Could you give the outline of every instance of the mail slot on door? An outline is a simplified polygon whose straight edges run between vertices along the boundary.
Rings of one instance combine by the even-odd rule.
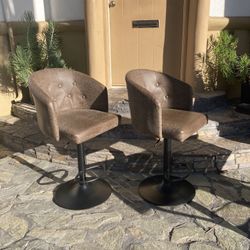
[[[135,28],[158,28],[159,26],[159,20],[135,20],[133,21],[132,22],[132,27]]]

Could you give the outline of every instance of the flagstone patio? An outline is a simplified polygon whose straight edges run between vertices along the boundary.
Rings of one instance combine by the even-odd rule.
[[[250,212],[250,169],[240,169],[219,175],[215,173],[209,173],[205,175],[200,173],[194,173],[188,178],[197,188],[195,199],[190,204],[171,207],[158,207],[152,206],[142,200],[137,193],[138,183],[149,174],[147,170],[139,171],[130,171],[116,167],[109,170],[108,166],[112,165],[112,160],[101,167],[94,167],[95,163],[101,163],[97,151],[87,155],[87,159],[90,166],[88,173],[90,178],[103,177],[111,184],[114,191],[110,198],[102,205],[84,211],[72,211],[63,209],[55,205],[52,201],[52,193],[55,186],[60,183],[74,177],[76,173],[76,167],[41,160],[19,153],[0,159],[0,243],[1,249],[133,249],[229,249],[245,250],[250,248],[250,222],[249,218]],[[147,159],[143,159],[145,164]]]
[[[123,115],[122,122],[118,128],[85,143],[89,178],[102,177],[110,183],[113,189],[111,197],[103,204],[91,209],[80,211],[65,210],[55,205],[52,201],[53,190],[55,186],[75,176],[77,171],[76,150],[75,146],[64,139],[58,143],[42,135],[35,121],[35,109],[29,106],[21,109],[16,104],[15,111],[21,118],[10,116],[0,118],[0,168],[0,249],[112,249],[116,250],[123,249],[199,249],[250,249],[250,128],[250,116],[239,114],[229,107],[208,112],[209,124],[199,132],[197,136],[188,140],[183,144],[175,142],[173,146],[174,173],[181,176],[191,171],[188,179],[196,188],[196,195],[193,201],[189,204],[172,207],[156,207],[145,202],[138,195],[137,189],[139,182],[147,176],[162,172],[162,143],[155,144],[153,140],[135,132],[129,122],[129,111],[124,90],[116,90],[111,99],[110,111]]]

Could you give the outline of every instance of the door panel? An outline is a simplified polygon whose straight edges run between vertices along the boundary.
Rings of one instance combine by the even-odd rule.
[[[110,8],[110,21],[111,43],[111,59],[112,81],[112,85],[124,85],[125,81],[124,76],[130,69],[144,68],[162,71],[163,57],[164,37],[165,31],[166,0],[115,0],[115,6]],[[159,20],[159,28],[132,28],[132,20]]]

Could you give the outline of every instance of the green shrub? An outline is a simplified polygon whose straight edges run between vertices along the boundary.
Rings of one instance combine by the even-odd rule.
[[[197,73],[198,77],[202,78],[204,85],[205,90],[215,90],[218,86],[219,81],[223,81],[229,84],[233,84],[239,80],[244,82],[249,80],[250,70],[250,59],[248,55],[238,56],[237,53],[238,39],[233,36],[233,35],[226,31],[222,31],[217,38],[211,36],[208,41],[207,52],[206,54],[201,54],[197,55],[197,59],[199,64],[200,64],[200,68]]]
[[[218,71],[225,80],[229,81],[235,77],[235,68],[237,63],[238,57],[236,51],[238,43],[238,39],[237,39],[226,31],[222,31],[224,32],[221,32],[219,37],[214,42],[213,47],[213,51],[216,62],[215,62],[218,66]]]
[[[66,67],[66,64],[62,57],[60,40],[55,30],[55,23],[51,21],[48,22],[48,26],[44,28],[39,37],[38,27],[36,23],[32,12],[25,12],[23,20],[26,24],[26,35],[25,40],[21,44],[16,46],[16,48],[14,52],[10,54],[10,66],[16,77],[17,84],[21,86],[28,87],[28,82],[29,76],[35,71],[46,68],[59,68]]]
[[[20,85],[21,85],[25,87],[28,87],[28,79],[34,70],[34,66],[32,60],[32,56],[31,51],[26,48],[25,48],[22,46],[18,45],[16,48],[15,53],[14,52],[11,56],[10,62],[14,72],[16,76],[16,80],[19,86]]]
[[[250,77],[250,58],[247,54],[243,54],[245,55],[240,56],[238,61],[237,64],[237,76],[241,82],[245,83],[249,83]]]

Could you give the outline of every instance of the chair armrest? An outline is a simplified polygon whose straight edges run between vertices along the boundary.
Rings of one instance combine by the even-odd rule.
[[[52,137],[56,140],[59,141],[60,137],[59,133],[59,129],[56,111],[55,110],[53,102],[50,97],[45,94],[42,90],[31,84],[29,84],[29,88],[34,100],[37,113],[37,117],[38,125],[42,132],[47,136]]]
[[[129,99],[129,103],[131,114],[132,123],[137,130],[143,133],[151,134],[154,138],[161,139],[162,137],[162,111],[161,106],[159,102],[156,98],[152,96],[150,92],[145,89],[134,83],[130,84],[126,78]]]

